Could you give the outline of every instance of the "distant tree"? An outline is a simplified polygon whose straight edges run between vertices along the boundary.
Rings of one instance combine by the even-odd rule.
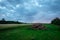
[[[58,18],[56,18],[52,20],[51,23],[51,24],[60,25],[60,19]]]
[[[3,17],[1,21],[0,19],[0,24],[5,24],[6,22],[4,18]]]
[[[5,21],[5,19],[3,17],[1,21]]]

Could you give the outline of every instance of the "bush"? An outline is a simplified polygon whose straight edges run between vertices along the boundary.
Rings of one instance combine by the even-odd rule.
[[[51,23],[51,24],[60,25],[60,19],[58,18],[56,18],[52,20]]]

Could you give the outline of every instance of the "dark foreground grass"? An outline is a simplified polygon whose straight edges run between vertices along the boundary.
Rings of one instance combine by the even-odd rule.
[[[47,30],[35,30],[31,29],[31,25],[28,25],[27,27],[27,25],[19,27],[15,27],[14,29],[14,27],[12,28],[0,29],[0,40],[60,40],[60,30],[59,32],[57,26],[50,24],[43,24],[49,29]]]

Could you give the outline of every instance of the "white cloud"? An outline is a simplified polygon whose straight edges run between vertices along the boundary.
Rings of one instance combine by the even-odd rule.
[[[10,13],[6,13],[6,16],[10,16]]]
[[[0,9],[6,9],[8,8],[4,7],[0,6]]]
[[[3,0],[0,0],[1,3]]]
[[[2,0],[0,0],[1,3]]]
[[[3,2],[7,0],[5,0],[0,0],[0,2]]]
[[[16,7],[6,0],[5,2],[4,2],[6,6],[8,9],[13,8],[11,9],[16,9]]]
[[[6,15],[4,14],[2,14],[2,17],[6,17]]]
[[[43,7],[43,5],[39,5],[39,7]]]
[[[8,17],[13,17],[16,16],[12,13],[7,12],[5,15]]]
[[[40,5],[39,2],[37,0],[33,0],[29,3],[31,3],[31,5],[39,7],[42,7],[41,3]]]
[[[48,12],[39,11],[41,12],[35,13],[37,14],[33,16],[34,18],[33,22],[38,22],[42,23],[40,22],[45,23],[50,23],[50,22],[53,18],[57,17],[57,14],[56,14],[50,11]]]
[[[15,9],[17,8],[12,5],[8,3],[6,6],[8,7],[6,8],[10,8]]]
[[[33,0],[30,2],[34,5],[38,6],[39,5],[37,1],[38,0]]]
[[[24,2],[24,4],[23,4],[25,9],[31,10],[32,8],[31,4]]]
[[[17,4],[16,6],[17,8],[20,7],[20,4]]]
[[[10,12],[15,13],[13,12],[17,12],[14,10],[10,10]]]

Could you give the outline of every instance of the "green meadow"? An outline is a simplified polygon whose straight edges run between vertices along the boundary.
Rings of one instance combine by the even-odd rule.
[[[8,26],[6,23],[6,25],[4,24],[1,25],[0,23],[0,40],[60,40],[60,34],[59,27],[55,25],[51,24],[44,24],[47,28],[47,30],[40,30],[32,29],[32,24],[22,24],[24,25],[19,24],[18,26],[18,23],[16,27],[16,24],[14,27],[13,24]]]

